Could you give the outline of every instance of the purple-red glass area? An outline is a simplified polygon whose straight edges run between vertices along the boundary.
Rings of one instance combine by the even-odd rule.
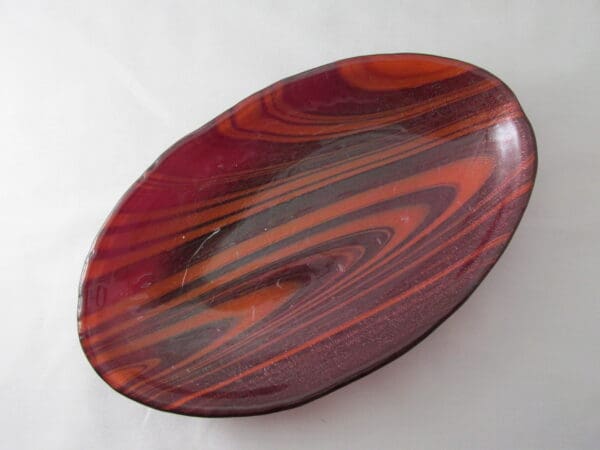
[[[94,368],[110,386],[132,399],[162,410],[201,416],[230,416],[266,413],[298,405],[329,392],[373,370],[411,348],[461,305],[498,259],[508,243],[527,205],[536,172],[536,147],[532,129],[513,93],[495,75],[463,62],[426,55],[398,54],[360,57],[336,62],[278,82],[250,97],[175,144],[124,195],[102,229],[89,256],[81,286],[78,320],[81,345]]]

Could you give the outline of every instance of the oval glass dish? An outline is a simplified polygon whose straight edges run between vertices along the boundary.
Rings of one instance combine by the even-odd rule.
[[[532,129],[512,91],[494,75],[472,65],[451,59],[419,54],[389,54],[346,59],[282,80],[251,96],[175,144],[152,165],[118,203],[93,244],[81,281],[78,319],[80,342],[92,366],[109,385],[128,397],[158,409],[197,416],[230,416],[260,414],[292,407],[321,396],[389,362],[419,342],[464,302],[499,258],[517,227],[528,201],[536,173],[536,145]]]

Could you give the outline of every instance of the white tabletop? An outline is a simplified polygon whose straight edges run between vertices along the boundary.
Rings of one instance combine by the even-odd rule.
[[[0,247],[2,316],[0,329],[1,449],[118,449],[289,450],[300,449],[597,449],[600,436],[600,153],[598,131],[600,127],[600,2],[596,1],[299,1],[186,2],[182,1],[0,1]],[[103,221],[122,193],[166,147],[251,93],[283,77],[345,57],[386,52],[421,52],[453,57],[482,66],[503,79],[516,93],[536,131],[540,161],[537,183],[527,212],[505,255],[465,305],[422,343],[399,359],[372,374],[317,401],[289,411],[259,417],[222,419],[184,417],[152,410],[115,393],[94,373],[79,347],[75,321],[79,277],[86,253]]]

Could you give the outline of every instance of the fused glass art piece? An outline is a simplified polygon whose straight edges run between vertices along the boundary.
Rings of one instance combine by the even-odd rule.
[[[100,232],[87,261],[81,285],[78,315],[80,342],[92,366],[109,385],[130,398],[162,410],[201,416],[227,416],[260,414],[296,406],[327,393],[383,365],[411,348],[458,308],[483,279],[507,246],[527,205],[536,172],[536,146],[532,129],[512,91],[495,76],[468,63],[427,55],[399,54],[360,57],[339,61],[286,79],[254,94],[175,144],[153,164],[122,198]]]

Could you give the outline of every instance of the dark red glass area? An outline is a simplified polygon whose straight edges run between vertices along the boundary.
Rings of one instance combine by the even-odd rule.
[[[505,249],[526,207],[535,177],[536,148],[532,129],[513,93],[501,81],[484,70],[459,61],[426,55],[398,54],[354,58],[330,64],[279,82],[248,98],[174,145],[137,181],[115,208],[93,246],[82,279],[78,319],[81,344],[92,366],[111,387],[131,398],[158,409],[199,416],[228,416],[267,413],[304,403],[360,377],[405,352],[447,318],[474,290]]]

